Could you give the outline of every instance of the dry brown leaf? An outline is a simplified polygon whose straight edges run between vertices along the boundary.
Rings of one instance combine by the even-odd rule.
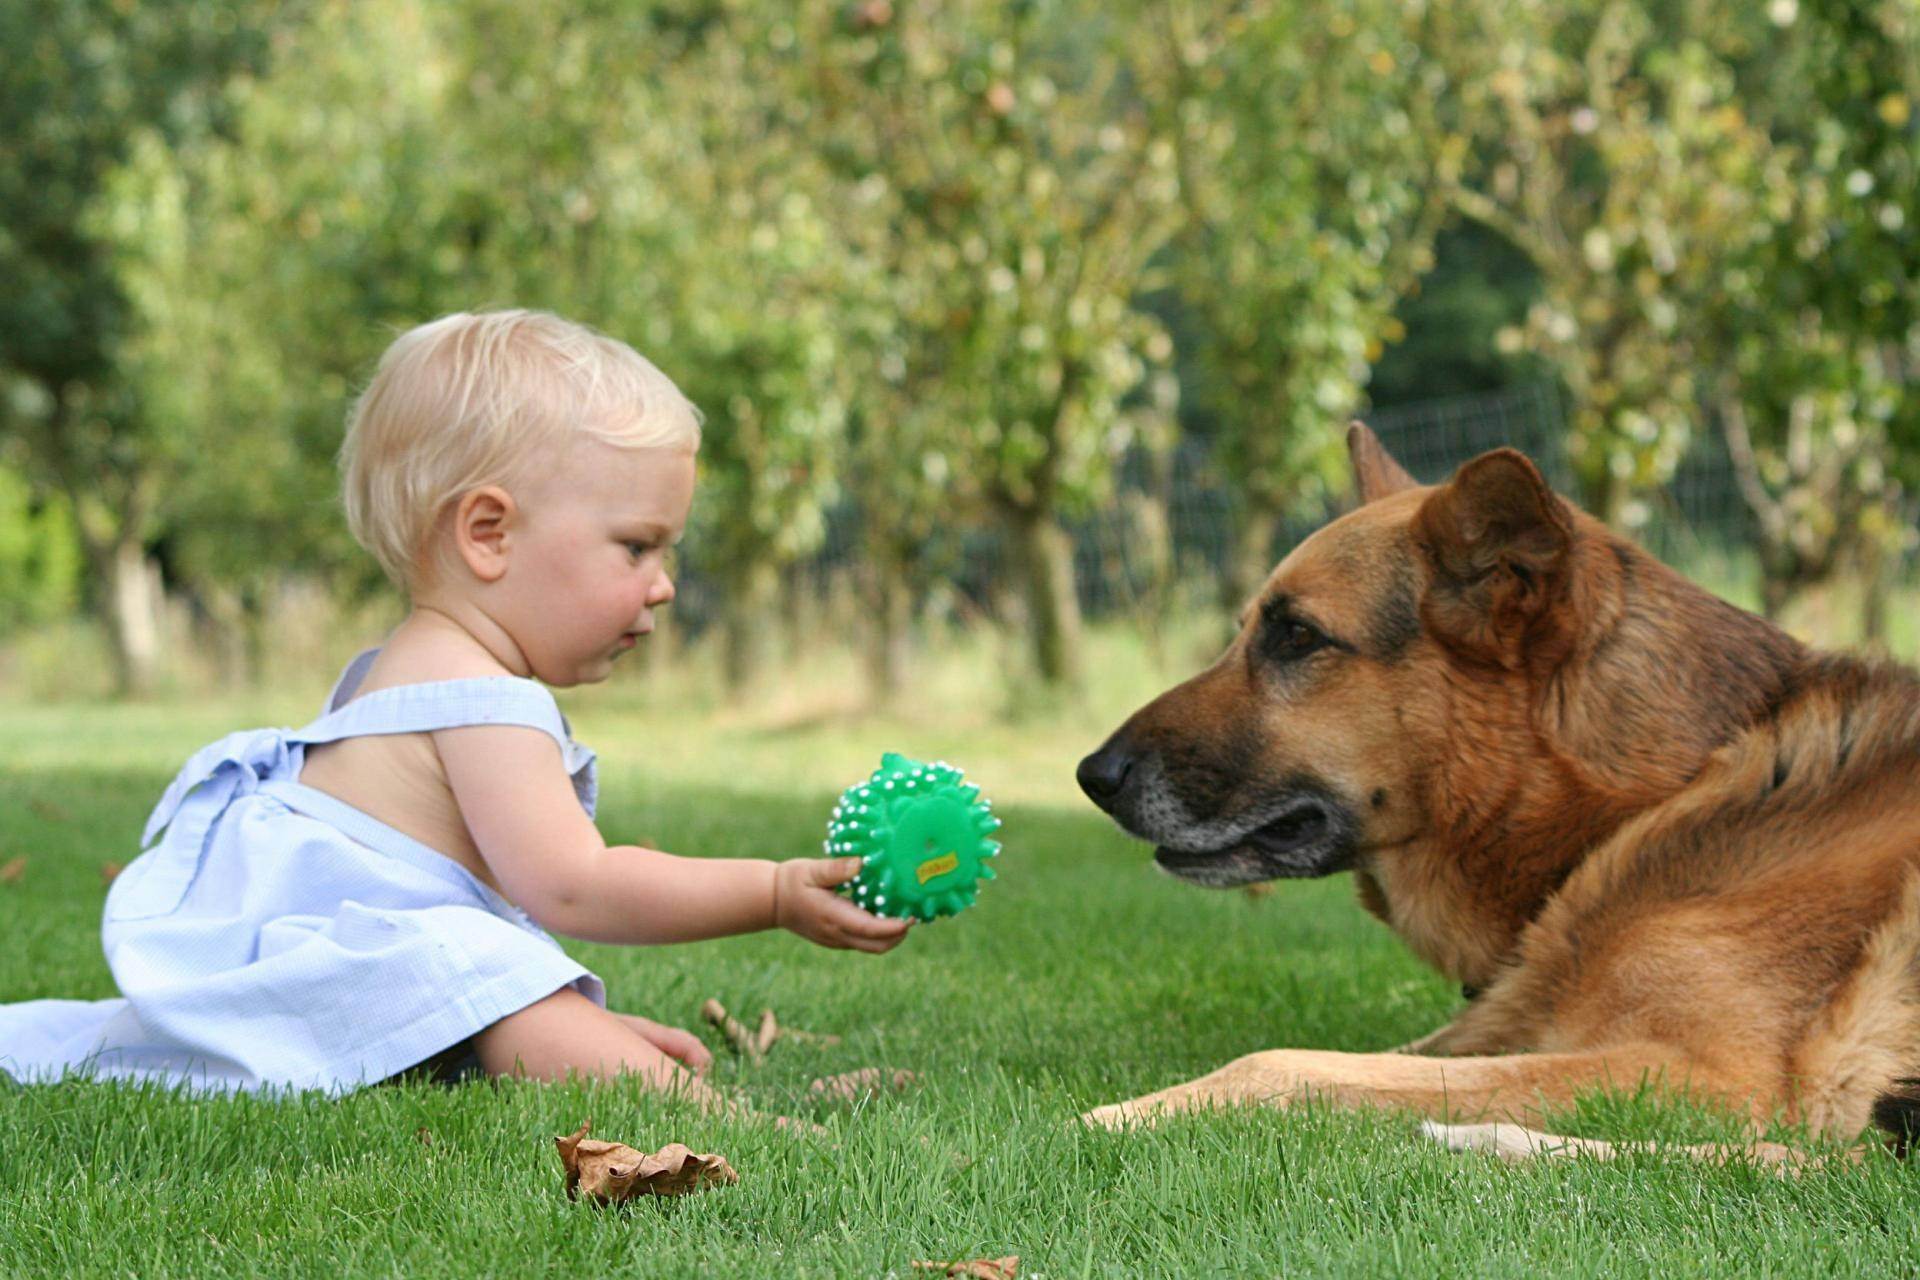
[[[13,884],[21,881],[25,873],[28,862],[26,855],[17,855],[0,865],[0,883]]]
[[[65,822],[70,816],[67,810],[52,801],[41,798],[33,798],[28,801],[28,807],[35,815],[49,822]]]
[[[1243,891],[1246,897],[1255,900],[1263,899],[1272,895],[1276,888],[1272,882],[1255,882],[1244,886]]]
[[[587,1120],[574,1134],[554,1139],[565,1170],[565,1188],[570,1199],[582,1195],[602,1204],[643,1196],[673,1196],[691,1194],[711,1186],[732,1185],[739,1179],[724,1157],[714,1154],[696,1154],[683,1144],[673,1143],[650,1155],[624,1144],[588,1138],[591,1123]]]
[[[879,1067],[869,1067],[854,1071],[817,1079],[810,1083],[809,1092],[816,1097],[853,1102],[891,1092],[904,1092],[918,1080],[916,1074],[906,1070],[889,1070]]]
[[[100,868],[100,875],[103,883],[110,884],[114,881],[123,869],[123,864],[115,861],[109,861],[102,864]]]
[[[432,1135],[427,1127],[421,1126],[416,1129],[415,1136],[416,1140],[422,1145],[430,1148],[433,1144]]]
[[[995,1259],[979,1259],[948,1262],[917,1260],[911,1263],[912,1268],[922,1270],[940,1270],[948,1277],[966,1277],[975,1280],[1015,1280],[1018,1273],[1019,1255],[1009,1255]]]

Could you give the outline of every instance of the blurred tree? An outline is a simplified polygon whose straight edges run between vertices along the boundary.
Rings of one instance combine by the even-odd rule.
[[[1432,247],[1468,140],[1448,111],[1446,69],[1423,53],[1447,22],[1445,8],[1383,0],[1283,0],[1225,5],[1204,0],[1165,0],[1151,5],[1138,76],[1175,137],[1186,223],[1169,261],[1194,343],[1195,396],[1211,410],[1216,454],[1243,502],[1240,540],[1224,589],[1231,608],[1249,598],[1270,571],[1280,522],[1306,504],[1319,505],[1347,487],[1343,426],[1358,407],[1370,366],[1404,331],[1394,311],[1433,263]]]
[[[1632,528],[1648,514],[1635,495],[1668,480],[1687,447],[1703,389],[1698,374],[1711,357],[1704,309],[1719,292],[1725,263],[1771,232],[1770,212],[1763,195],[1771,140],[1749,115],[1721,48],[1753,14],[1717,6],[1670,6],[1598,0],[1573,5],[1491,0],[1462,19],[1435,54],[1449,65],[1464,109],[1485,124],[1470,177],[1452,196],[1458,210],[1496,230],[1529,256],[1540,274],[1542,294],[1509,347],[1529,346],[1550,358],[1573,398],[1570,453],[1585,503],[1614,523]]]
[[[1372,405],[1387,405],[1491,391],[1554,377],[1552,367],[1532,353],[1500,351],[1498,339],[1503,330],[1517,330],[1539,293],[1539,279],[1534,264],[1504,239],[1481,224],[1455,216],[1443,227],[1433,243],[1434,267],[1401,301],[1395,313],[1407,336],[1388,346],[1373,367],[1365,389]]]
[[[138,146],[106,193],[116,249],[115,273],[140,324],[120,352],[121,367],[156,426],[192,447],[170,489],[165,536],[169,567],[214,634],[235,647],[222,658],[237,681],[262,678],[269,622],[278,591],[290,579],[319,574],[350,602],[379,589],[381,573],[349,538],[336,500],[335,458],[350,397],[395,331],[470,300],[476,276],[470,257],[474,210],[461,200],[443,116],[445,57],[422,7],[406,3],[352,4],[330,0],[276,33],[273,75],[237,79],[225,92],[229,132]]]
[[[1920,208],[1920,6],[1912,0],[1807,0],[1768,6],[1772,29],[1741,53],[1748,96],[1775,141],[1765,187],[1771,230],[1724,273],[1725,291],[1707,311],[1717,329],[1719,359],[1711,392],[1742,494],[1755,516],[1763,575],[1763,606],[1777,616],[1794,594],[1849,568],[1865,578],[1863,632],[1877,640],[1885,626],[1882,574],[1892,552],[1913,544],[1914,532],[1900,508],[1903,460],[1908,484],[1920,482],[1920,395],[1912,386],[1920,367],[1920,237],[1912,223]]]
[[[1139,33],[1131,14],[1091,3],[820,3],[798,5],[791,27],[776,23],[769,35],[799,93],[794,115],[841,183],[835,225],[874,266],[860,282],[866,350],[879,398],[862,413],[853,474],[874,547],[889,577],[907,572],[922,532],[980,504],[1005,526],[1014,547],[1036,672],[1046,682],[1071,685],[1081,676],[1080,622],[1072,544],[1061,521],[1110,491],[1113,463],[1142,432],[1168,420],[1173,384],[1148,372],[1171,354],[1159,325],[1131,304],[1142,274],[1178,220],[1171,148],[1121,78],[1122,46]]]
[[[118,237],[105,208],[106,188],[143,140],[168,144],[225,130],[232,124],[222,88],[232,76],[264,66],[270,32],[296,5],[176,0],[137,4],[57,0],[16,0],[0,9],[0,120],[7,161],[0,170],[0,380],[7,384],[0,412],[29,478],[39,491],[58,491],[71,506],[90,573],[90,602],[111,638],[120,689],[137,692],[151,684],[159,651],[158,576],[145,551],[166,518],[176,481],[196,455],[197,441],[153,417],[126,372],[126,345],[138,339],[138,320],[117,269]]]
[[[120,267],[151,321],[128,362],[149,370],[153,409],[164,421],[220,423],[223,466],[192,469],[175,502],[186,519],[169,539],[202,604],[255,637],[275,582],[288,573],[325,572],[357,594],[378,577],[347,539],[334,501],[332,464],[348,399],[394,332],[447,311],[506,305],[542,306],[591,323],[646,350],[710,415],[696,534],[704,567],[727,586],[730,671],[739,675],[774,612],[769,584],[818,541],[839,413],[832,324],[803,275],[825,249],[824,220],[787,179],[792,167],[766,145],[761,89],[701,36],[710,26],[669,10],[531,8],[482,0],[454,6],[325,3],[289,40],[275,77],[236,88],[239,136],[148,156],[120,186],[128,237]]]
[[[821,545],[825,506],[837,496],[836,464],[846,412],[844,363],[834,301],[840,247],[809,147],[784,133],[789,104],[747,56],[757,23],[778,6],[531,7],[486,0],[467,5],[449,39],[458,56],[447,123],[476,181],[465,198],[489,210],[475,255],[496,296],[565,313],[631,342],[661,366],[707,415],[690,546],[694,559],[721,588],[727,677],[737,691],[763,663],[780,614],[776,588],[795,563]]]
[[[78,602],[81,570],[81,553],[64,498],[55,493],[37,500],[24,479],[12,470],[0,466],[0,637],[27,625],[51,621],[69,613]]]

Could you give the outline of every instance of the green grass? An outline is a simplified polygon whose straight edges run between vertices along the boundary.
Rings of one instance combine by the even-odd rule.
[[[763,1108],[809,1115],[830,1129],[825,1141],[708,1117],[624,1086],[406,1085],[330,1100],[189,1099],[136,1088],[80,1085],[0,1091],[0,1274],[907,1276],[910,1259],[1021,1254],[1023,1275],[1912,1275],[1920,1246],[1920,1176],[1888,1158],[1784,1180],[1743,1165],[1712,1169],[1660,1154],[1514,1168],[1420,1144],[1407,1117],[1304,1109],[1183,1119],[1145,1134],[1085,1133],[1068,1122],[1081,1109],[1169,1084],[1253,1049],[1289,1045],[1371,1050],[1420,1034],[1448,1016],[1459,997],[1354,905],[1347,879],[1285,886],[1266,900],[1195,890],[1155,874],[1140,848],[1071,799],[1070,766],[1119,712],[1119,691],[1033,724],[1009,725],[992,708],[863,719],[815,705],[705,714],[631,684],[569,700],[577,731],[605,760],[603,829],[691,853],[797,854],[815,849],[832,793],[893,746],[949,757],[987,785],[1006,817],[1003,875],[965,917],[923,929],[886,958],[826,952],[779,934],[656,950],[572,947],[607,980],[617,1006],[692,1027],[704,996],[845,1038],[836,1048],[784,1043],[758,1068],[722,1058],[716,1076]],[[239,724],[301,719],[310,692],[141,707],[0,705],[0,858],[28,856],[23,878],[0,888],[0,1000],[112,994],[97,942],[101,862],[126,859],[146,810],[188,750]],[[649,1147],[675,1140],[726,1154],[742,1175],[737,1188],[607,1212],[566,1201],[551,1139],[591,1116],[598,1134]],[[1566,1124],[1595,1136],[1697,1140],[1729,1132],[1720,1118],[1635,1097],[1592,1098]],[[920,1072],[919,1091],[857,1108],[811,1105],[802,1095],[812,1077],[876,1063]]]

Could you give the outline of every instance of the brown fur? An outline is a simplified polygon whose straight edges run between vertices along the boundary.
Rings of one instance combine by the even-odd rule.
[[[1490,1117],[1528,1126],[1584,1088],[1653,1082],[1720,1099],[1759,1121],[1778,1114],[1836,1139],[1916,1114],[1920,1072],[1920,680],[1895,665],[1817,652],[1691,584],[1549,491],[1523,455],[1503,449],[1469,462],[1445,485],[1419,487],[1358,423],[1348,437],[1363,505],[1304,541],[1273,573],[1223,658],[1137,712],[1096,755],[1109,780],[1095,797],[1127,827],[1203,863],[1218,839],[1220,872],[1175,870],[1217,884],[1307,840],[1282,826],[1248,834],[1238,829],[1311,795],[1354,871],[1360,900],[1427,962],[1479,993],[1454,1022],[1397,1054],[1256,1053],[1198,1081],[1090,1114],[1096,1122],[1127,1123],[1161,1109],[1323,1094],[1340,1101],[1409,1107],[1440,1119]],[[1328,643],[1299,654],[1288,620],[1306,620]]]

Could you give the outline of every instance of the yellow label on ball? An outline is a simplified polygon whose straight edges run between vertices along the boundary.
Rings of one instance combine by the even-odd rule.
[[[928,860],[920,864],[917,870],[918,883],[923,886],[931,879],[956,869],[958,864],[957,852],[950,852],[942,857]]]

